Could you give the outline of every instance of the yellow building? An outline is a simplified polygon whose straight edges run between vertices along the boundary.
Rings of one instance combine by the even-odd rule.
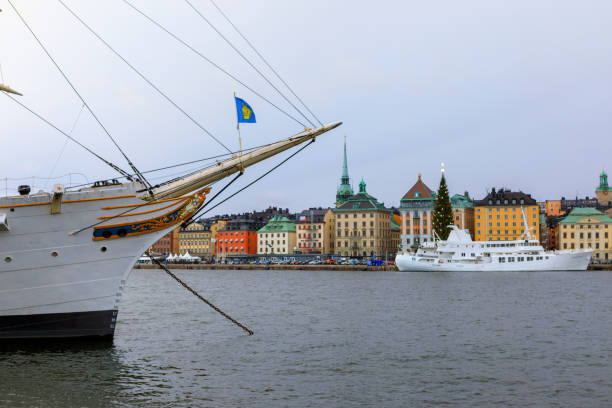
[[[375,198],[366,192],[366,185],[363,179],[359,185],[359,192],[349,198],[341,205],[333,210],[336,223],[336,233],[335,254],[346,256],[374,256],[392,258],[398,250],[400,227],[393,220],[393,212],[387,208]]]
[[[179,231],[179,252],[182,254],[188,253],[193,256],[198,256],[203,259],[211,257],[211,246],[211,236],[210,227],[207,225],[203,225],[198,222],[194,222],[185,228]]]
[[[532,239],[540,239],[539,232],[539,207],[536,201],[528,194],[521,192],[513,192],[506,189],[492,190],[483,200],[475,201],[474,206],[475,241],[491,241],[498,240],[503,241],[523,239],[527,236],[524,226],[523,214],[524,214]]]
[[[593,253],[592,260],[608,263],[612,260],[612,219],[605,214],[593,208],[582,208],[578,207],[573,209],[564,219],[560,221],[558,230],[559,236],[558,240],[560,249],[593,249]]]
[[[333,211],[327,208],[311,208],[301,212],[298,216],[296,224],[297,240],[297,251],[300,253],[314,253],[333,254],[335,246],[335,217]]]

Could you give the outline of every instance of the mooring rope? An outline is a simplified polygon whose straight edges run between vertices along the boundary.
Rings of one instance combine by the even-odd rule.
[[[196,291],[190,287],[183,281],[177,276],[173,273],[164,265],[152,256],[148,250],[145,254],[156,264],[170,276],[174,279],[186,289],[199,299],[233,323],[245,331],[250,335],[254,335],[254,332],[233,318],[209,301],[202,296]]]

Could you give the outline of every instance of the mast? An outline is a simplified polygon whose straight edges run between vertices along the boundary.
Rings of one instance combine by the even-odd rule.
[[[525,231],[526,236],[528,240],[532,240],[531,234],[530,232],[530,228],[528,224],[528,222],[525,215],[523,207],[521,205],[521,211],[524,225]]]
[[[213,166],[201,170],[195,173],[164,185],[151,189],[156,200],[171,198],[176,198],[194,191],[237,172],[243,171],[243,169],[305,142],[316,139],[316,137],[333,129],[341,125],[343,122],[336,122],[314,129],[307,129],[291,137],[262,147],[245,154],[220,162]],[[143,194],[140,198],[146,200],[151,199],[147,194]]]

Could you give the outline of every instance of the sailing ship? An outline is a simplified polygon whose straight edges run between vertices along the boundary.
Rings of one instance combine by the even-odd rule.
[[[167,233],[195,215],[206,204],[213,183],[234,174],[241,174],[249,167],[298,145],[302,145],[339,126],[341,121],[302,130],[292,136],[264,146],[235,154],[224,160],[202,168],[187,175],[152,186],[138,172],[120,180],[114,179],[102,181],[77,189],[56,185],[53,190],[31,193],[29,187],[21,186],[19,195],[0,197],[0,339],[99,336],[113,336],[122,292],[134,264],[149,247]],[[3,83],[0,92],[19,93]]]

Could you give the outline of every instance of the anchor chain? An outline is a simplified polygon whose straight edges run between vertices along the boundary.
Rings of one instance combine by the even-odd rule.
[[[156,264],[170,276],[195,296],[208,305],[213,309],[229,320],[236,325],[245,331],[250,335],[254,335],[254,332],[230,316],[224,312],[212,303],[200,295],[200,294],[190,287],[177,276],[173,273],[164,265],[152,256],[148,250],[145,254]]]

